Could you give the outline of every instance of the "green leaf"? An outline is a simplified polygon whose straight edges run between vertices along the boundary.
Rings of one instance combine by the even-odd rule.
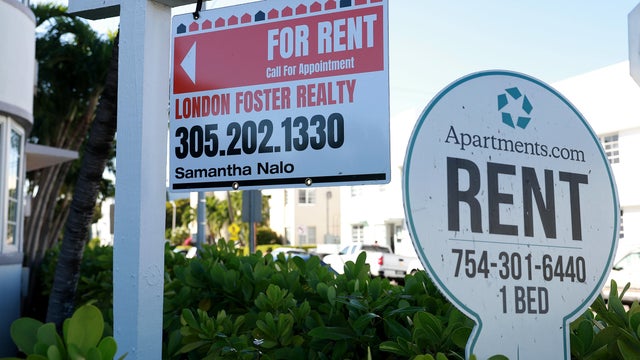
[[[467,342],[472,331],[472,329],[467,327],[460,327],[453,331],[451,335],[451,339],[456,346],[462,349],[465,349]]]
[[[620,328],[613,326],[608,326],[603,329],[597,333],[594,337],[593,343],[593,347],[597,349],[603,346],[606,346],[610,344],[614,344],[617,339],[619,338],[620,334]]]
[[[638,360],[640,353],[640,347],[637,343],[637,339],[634,339],[637,344],[633,344],[627,339],[618,339],[617,344],[621,354],[624,360]]]
[[[183,325],[186,325],[194,329],[199,330],[200,330],[200,326],[194,315],[191,310],[190,310],[186,308],[182,310],[182,314],[181,318],[183,321]]]
[[[47,359],[50,360],[63,360],[63,357],[61,353],[58,348],[54,345],[50,345],[47,351]]]
[[[630,325],[631,329],[635,332],[636,336],[640,336],[640,312],[638,312],[630,316]]]
[[[317,327],[309,331],[309,335],[312,337],[323,340],[348,340],[354,338],[354,334],[350,329],[342,327],[328,327],[320,326],[322,327]]]
[[[334,306],[336,301],[336,289],[332,286],[331,286],[327,288],[327,298],[331,306]]]
[[[85,356],[81,353],[78,347],[74,344],[68,344],[68,351],[69,359],[72,360],[86,360]]]
[[[54,323],[47,323],[38,328],[36,336],[39,342],[50,346],[53,345],[58,345],[58,339],[59,337],[56,330]]]
[[[389,330],[388,337],[394,339],[401,338],[407,340],[411,340],[411,333],[409,329],[408,329],[397,321],[389,318],[384,318],[384,322],[387,326]]]
[[[10,330],[11,337],[18,348],[18,349],[28,355],[34,353],[34,348],[37,341],[37,329],[43,325],[43,323],[35,319],[24,317],[26,318],[19,318],[12,323]]]
[[[417,355],[417,356],[412,359],[414,360],[435,360],[432,355],[428,354],[420,354],[422,355]]]
[[[34,347],[33,355],[34,354],[41,355],[46,355],[49,348],[49,345],[42,343],[38,342]]]
[[[593,326],[591,321],[585,320],[580,323],[578,327],[576,335],[580,340],[583,345],[584,343],[584,350],[587,351],[591,346],[593,342],[594,335]]]
[[[365,314],[360,316],[353,324],[353,328],[360,333],[371,324],[372,319],[379,318],[380,316],[374,313],[367,313]]]
[[[210,343],[209,341],[203,341],[205,340],[201,341],[196,341],[185,344],[178,352],[179,353],[188,353],[202,346],[204,346]]]
[[[114,338],[109,336],[110,337],[106,337],[101,340],[98,346],[98,350],[100,351],[102,359],[112,359],[115,357],[117,350],[117,344]]]
[[[90,348],[87,354],[86,360],[102,360],[101,354],[99,350],[97,348],[93,347],[94,348]]]
[[[407,356],[406,352],[398,343],[391,341],[383,341],[379,346],[380,351],[390,352],[398,355]]]
[[[102,337],[104,328],[104,321],[101,313],[99,309],[92,305],[83,305],[75,311],[70,320],[65,340],[68,345],[76,345],[81,354],[88,354],[89,349],[96,347]]]
[[[424,312],[418,312],[414,317],[414,323],[416,327],[421,327],[425,329],[429,329],[438,339],[442,337],[443,327],[441,321],[436,317],[432,314]]]
[[[50,360],[45,356],[37,354],[31,354],[27,356],[26,360]]]

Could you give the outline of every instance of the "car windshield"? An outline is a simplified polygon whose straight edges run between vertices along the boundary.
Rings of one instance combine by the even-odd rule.
[[[368,251],[373,251],[377,252],[390,253],[390,249],[386,247],[382,247],[377,245],[366,245],[362,247],[363,250]]]
[[[339,252],[340,255],[344,255],[349,253],[349,248],[350,250],[351,246],[348,246],[344,248]]]
[[[618,262],[614,267],[615,270],[622,270],[634,272],[640,272],[640,252],[635,253],[631,253],[627,255]]]

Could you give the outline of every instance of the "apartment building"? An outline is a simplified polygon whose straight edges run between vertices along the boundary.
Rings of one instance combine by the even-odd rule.
[[[631,249],[640,246],[640,188],[637,182],[640,175],[640,119],[640,86],[629,76],[629,62],[625,61],[552,84],[553,86],[572,102],[583,115],[600,139],[613,171],[617,186],[620,205],[620,239],[618,249],[619,257]]]

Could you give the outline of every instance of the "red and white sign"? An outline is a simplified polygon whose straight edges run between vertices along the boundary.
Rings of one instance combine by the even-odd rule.
[[[388,6],[386,0],[355,0],[347,4],[332,0],[300,0],[295,2],[265,1],[201,12],[197,21],[191,13],[173,17],[172,87],[170,105],[170,187],[172,191],[195,191],[220,188],[240,188],[299,187],[315,185],[329,186],[347,183],[387,183],[390,179],[389,134],[388,25]]]

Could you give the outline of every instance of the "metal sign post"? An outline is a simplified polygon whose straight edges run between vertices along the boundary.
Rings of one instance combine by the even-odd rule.
[[[248,239],[249,247],[249,251],[251,254],[255,253],[256,247],[256,224],[262,220],[262,193],[258,190],[247,190],[243,192],[242,213],[242,219],[249,224],[249,235]]]

